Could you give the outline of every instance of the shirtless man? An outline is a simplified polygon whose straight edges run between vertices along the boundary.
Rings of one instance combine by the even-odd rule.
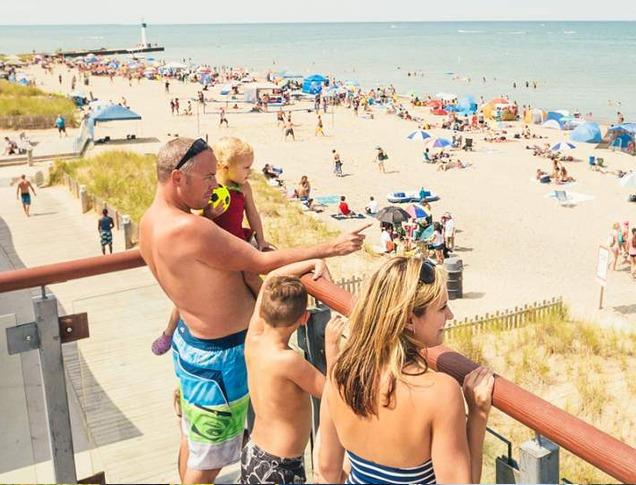
[[[157,158],[158,182],[155,199],[140,221],[140,250],[143,258],[163,289],[178,309],[181,318],[173,339],[173,352],[176,372],[180,382],[182,417],[182,437],[179,458],[179,471],[182,483],[212,483],[223,466],[240,461],[241,446],[249,400],[245,362],[243,352],[246,330],[254,308],[254,297],[245,284],[242,272],[247,271],[263,274],[284,265],[303,260],[349,254],[361,248],[365,237],[360,233],[367,225],[332,241],[311,247],[262,252],[225,231],[208,219],[190,213],[192,209],[199,210],[206,207],[212,190],[216,187],[216,157],[204,140],[180,138],[170,141],[160,149]]]
[[[29,217],[30,215],[30,210],[31,200],[30,191],[32,191],[34,196],[36,195],[35,190],[30,181],[26,180],[26,176],[23,174],[17,188],[16,197],[20,196],[22,202],[22,206],[25,214]]]

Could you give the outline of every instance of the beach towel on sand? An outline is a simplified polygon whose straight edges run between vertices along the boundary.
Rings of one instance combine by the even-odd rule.
[[[346,216],[341,214],[332,214],[331,217],[337,220],[356,219],[363,219],[367,217],[363,214],[358,213],[358,214]]]

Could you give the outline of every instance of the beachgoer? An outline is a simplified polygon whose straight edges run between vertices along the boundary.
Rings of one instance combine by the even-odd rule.
[[[328,363],[328,373],[321,403],[320,425],[319,480],[323,483],[365,483],[479,483],[481,478],[483,443],[492,400],[494,376],[487,368],[477,368],[464,378],[463,391],[454,378],[444,373],[430,371],[425,349],[443,344],[445,323],[454,316],[448,305],[445,271],[431,263],[417,258],[393,257],[382,265],[371,277],[368,284],[357,300],[349,318],[349,335],[333,364]],[[347,478],[343,473],[343,459],[345,452],[352,469]],[[468,405],[468,419],[465,410],[464,396]]]
[[[310,196],[311,190],[311,185],[309,180],[307,176],[303,175],[301,178],[296,190],[296,196],[301,200],[308,200]]]
[[[450,213],[446,213],[445,216],[444,228],[444,232],[445,244],[447,249],[452,252],[454,250],[455,236],[455,221]]]
[[[182,483],[212,483],[223,466],[239,461],[249,399],[243,348],[246,329],[254,307],[254,297],[244,282],[243,271],[262,274],[293,262],[349,254],[361,248],[365,237],[359,233],[367,224],[332,241],[311,247],[262,252],[224,230],[206,218],[192,214],[190,210],[201,210],[207,207],[211,193],[218,185],[216,178],[216,159],[212,150],[203,139],[176,138],[161,147],[157,157],[157,187],[155,199],[140,221],[140,252],[150,270],[178,310],[180,321],[173,343],[173,355],[180,384],[180,397],[183,433],[179,457],[179,474]],[[219,392],[219,379],[224,385]]]
[[[381,233],[380,240],[382,252],[387,253],[392,253],[396,247],[391,234],[389,225],[382,223],[381,226]]]
[[[59,137],[62,137],[62,133],[64,133],[64,136],[68,136],[66,132],[66,126],[65,119],[60,115],[62,114],[58,114],[55,121],[55,126],[58,130]]]
[[[379,207],[378,202],[374,199],[373,195],[372,197],[371,195],[369,204],[365,207],[365,211],[367,214],[374,215],[378,213]]]
[[[315,136],[318,136],[319,134],[323,136],[325,136],[323,124],[323,122],[320,114],[318,114],[317,119],[317,125],[315,131]]]
[[[30,181],[26,180],[26,175],[23,174],[20,181],[17,186],[16,197],[19,196],[21,201],[23,210],[27,217],[31,216],[30,215],[30,211],[31,199],[30,192],[32,191],[34,196],[36,196],[36,192]]]
[[[619,241],[621,252],[623,253],[625,262],[629,262],[629,247],[628,249],[629,242],[629,238],[630,226],[629,221],[624,221],[619,232]]]
[[[5,143],[5,147],[3,153],[3,155],[12,155],[17,153],[18,151],[18,144],[14,141],[9,138],[10,137],[5,136],[4,139]]]
[[[175,104],[174,99],[172,99],[170,100],[170,104],[171,114],[174,115],[175,113]]]
[[[110,254],[113,252],[112,247],[112,229],[115,225],[112,217],[108,216],[108,211],[105,207],[102,211],[102,217],[98,221],[97,227],[100,237],[100,241],[102,253],[104,256],[106,253],[106,246],[108,246]]]
[[[386,160],[389,158],[388,156],[380,146],[376,146],[377,153],[375,159],[376,163],[377,161],[378,168],[381,173],[386,173],[384,162]]]
[[[238,138],[223,137],[212,147],[217,159],[217,180],[228,188],[230,196],[229,207],[224,211],[214,208],[212,204],[208,204],[204,210],[203,215],[231,234],[245,241],[249,241],[254,237],[255,246],[261,251],[273,249],[265,239],[262,222],[254,201],[251,186],[248,180],[254,160],[254,153],[252,147]],[[170,349],[179,318],[178,313],[173,310],[166,328],[158,338],[151,344],[151,351],[157,355],[162,355]],[[243,272],[245,283],[255,297],[260,290],[262,283],[259,275],[249,272]],[[251,228],[244,228],[242,222],[245,216]]]
[[[322,276],[330,279],[325,263],[321,259],[289,265],[274,271],[268,276],[256,303],[245,344],[245,353],[251,402],[257,415],[249,443],[242,450],[240,483],[303,483],[307,480],[304,465],[304,452],[310,437],[312,418],[310,396],[321,398],[325,379],[318,370],[289,346],[290,337],[302,325],[306,324],[309,315],[306,310],[307,292],[298,277],[313,270],[315,280]],[[345,321],[334,317],[327,326],[325,333],[325,353],[330,356],[337,354],[337,346]]]
[[[295,141],[295,135],[293,127],[293,123],[291,121],[291,112],[287,120],[284,124],[284,139],[286,140],[289,135],[291,135],[293,140]]]
[[[341,161],[339,153],[338,154],[334,148],[332,151],[334,162],[334,172],[338,177],[342,177],[343,174],[342,169],[343,162]]]
[[[277,113],[277,126],[284,126],[285,123],[284,118],[284,114],[281,107]]]
[[[445,243],[443,235],[443,228],[442,223],[436,222],[432,225],[434,226],[434,231],[431,242],[430,247],[435,253],[435,258],[438,264],[443,264],[444,260],[444,249]]]
[[[613,271],[616,271],[616,267],[620,250],[619,236],[620,234],[620,227],[619,223],[614,223],[610,232],[608,239],[608,247],[610,251],[611,255],[611,266]]]
[[[220,117],[219,126],[221,126],[224,122],[227,128],[228,126],[229,128],[229,123],[227,118],[225,109],[222,107],[221,106],[220,113]]]
[[[350,209],[347,202],[346,203],[346,199],[345,195],[340,197],[339,209],[339,213],[344,216],[349,217],[356,216],[355,212]]]
[[[629,247],[628,252],[630,259],[631,266],[630,270],[632,276],[636,281],[636,227],[631,228],[631,238],[629,242]]]
[[[164,84],[165,88],[165,92],[168,93],[169,93],[169,88],[170,84],[168,80],[166,80]]]

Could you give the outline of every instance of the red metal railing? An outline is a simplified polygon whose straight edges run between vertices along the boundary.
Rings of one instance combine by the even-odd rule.
[[[636,483],[636,453],[635,449],[547,402],[498,375],[493,392],[493,405],[503,412],[620,481],[627,483]],[[95,257],[0,273],[0,292],[4,292],[47,285],[85,277],[139,267],[145,264],[137,249],[112,255]],[[355,300],[350,293],[324,280],[314,281],[308,275],[301,279],[310,294],[341,314],[349,315]],[[451,375],[461,383],[465,375],[478,365],[445,346],[428,349],[428,361],[434,369]]]

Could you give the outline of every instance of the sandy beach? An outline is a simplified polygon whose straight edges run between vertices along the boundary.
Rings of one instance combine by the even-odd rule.
[[[153,153],[173,135],[196,137],[208,135],[210,143],[225,135],[239,136],[253,145],[256,155],[255,171],[267,163],[283,168],[288,187],[294,187],[302,175],[310,177],[313,196],[346,195],[352,210],[361,211],[373,195],[382,207],[388,205],[386,193],[401,190],[416,190],[423,186],[442,197],[432,204],[434,219],[449,210],[457,223],[456,253],[464,262],[464,298],[451,303],[457,319],[511,308],[562,295],[575,317],[633,329],[636,322],[636,285],[620,260],[617,272],[610,271],[603,311],[598,311],[599,289],[595,276],[598,247],[607,241],[612,223],[628,220],[636,225],[636,206],[626,201],[628,190],[621,188],[615,175],[591,171],[587,163],[588,155],[602,156],[610,170],[633,170],[634,158],[616,151],[596,150],[593,144],[577,143],[577,148],[567,153],[579,160],[564,164],[577,182],[566,190],[582,201],[566,207],[547,195],[561,186],[539,184],[533,177],[538,168],[551,172],[551,160],[534,157],[526,145],[567,140],[567,132],[531,126],[533,133],[548,137],[544,140],[519,140],[488,144],[479,133],[469,134],[475,141],[475,152],[458,152],[455,156],[472,164],[469,168],[438,171],[437,166],[422,163],[423,144],[405,139],[418,123],[377,111],[373,120],[355,116],[353,111],[339,106],[323,117],[327,137],[315,137],[316,115],[305,110],[293,113],[297,141],[284,141],[281,128],[276,126],[276,113],[236,113],[228,109],[229,127],[219,127],[218,104],[208,103],[206,115],[172,116],[168,100],[179,96],[183,110],[188,98],[194,98],[201,85],[171,80],[169,94],[164,92],[163,82],[144,80],[130,84],[123,78],[92,77],[89,88],[96,98],[120,102],[123,96],[131,108],[142,116],[144,121],[98,126],[96,136],[117,138],[132,132],[139,138],[157,138],[146,143],[110,144],[95,147],[88,153],[115,148]],[[70,78],[78,72],[57,66],[51,76],[36,66],[29,68],[40,88],[55,92],[70,93]],[[358,226],[363,220],[336,221],[329,216],[338,210],[334,204],[320,214],[308,214],[342,230]],[[371,262],[349,258],[343,276],[367,273],[382,260],[380,256]],[[376,146],[382,146],[389,156],[386,174],[380,174],[373,161]],[[338,178],[332,173],[332,148],[340,152],[346,177]],[[408,110],[438,125],[442,118],[431,115],[427,107]],[[379,244],[379,223],[366,231],[371,245]],[[450,139],[452,131],[433,128],[429,133]],[[522,123],[512,121],[508,137],[521,131]],[[58,137],[51,131],[34,133],[33,138]],[[219,99],[217,86],[205,96]],[[309,103],[293,104],[292,109],[313,107]],[[62,86],[56,79],[62,73]],[[69,130],[70,138],[77,130]]]

